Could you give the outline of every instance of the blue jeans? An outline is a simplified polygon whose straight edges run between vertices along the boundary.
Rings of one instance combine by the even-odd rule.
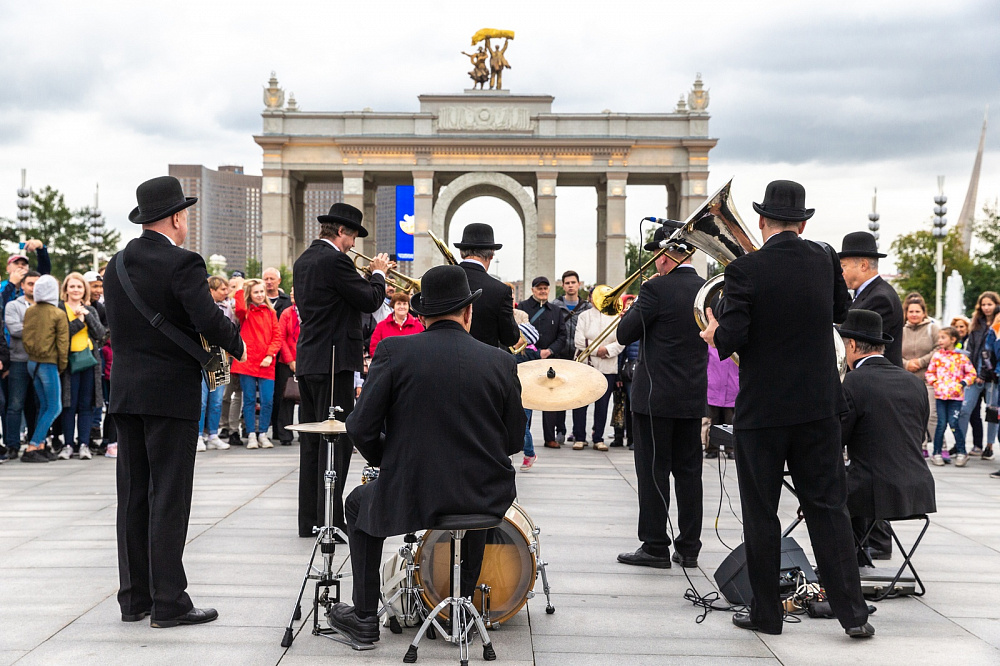
[[[39,411],[35,431],[30,440],[31,446],[41,446],[45,439],[52,424],[62,411],[62,389],[58,369],[56,364],[29,361],[27,365],[28,374],[34,376],[34,385],[39,404]]]
[[[273,405],[274,387],[274,380],[254,377],[246,375],[239,375],[243,398],[243,416],[248,433],[265,433],[270,425]],[[255,405],[258,392],[261,406],[259,417],[259,426],[255,420],[256,405]]]
[[[198,433],[200,434],[207,431],[209,435],[214,435],[218,434],[224,393],[226,386],[222,385],[210,392],[204,379],[203,378],[201,390],[201,414]],[[206,421],[206,410],[207,412],[207,424]]]
[[[963,400],[948,400],[936,399],[937,424],[935,433],[933,454],[938,455],[942,452],[945,429],[949,426],[955,436],[956,451],[960,455],[966,454],[964,432],[958,427]]]
[[[523,452],[524,456],[531,457],[535,455],[533,444],[533,438],[530,431],[531,428],[532,410],[525,409],[524,411],[527,420],[525,430]]]
[[[20,437],[22,422],[22,415],[30,381],[27,362],[11,362],[8,378],[7,410],[4,423],[4,445],[16,452],[20,446]]]
[[[70,374],[71,404],[69,410],[64,410],[62,414],[65,441],[67,445],[72,445],[74,451],[89,444],[94,411],[95,367]],[[74,424],[77,428],[77,439],[75,444],[73,438]]]
[[[965,389],[963,403],[959,421],[959,429],[961,430],[963,443],[966,439],[972,414],[979,402],[980,396],[984,397],[984,402],[988,405],[995,405],[998,391],[996,385],[991,383],[981,384],[975,382]],[[998,423],[987,423],[986,446],[991,447],[996,441]]]

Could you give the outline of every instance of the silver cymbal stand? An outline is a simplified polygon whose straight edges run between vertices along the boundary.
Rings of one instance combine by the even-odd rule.
[[[327,466],[324,474],[325,504],[324,526],[313,529],[317,536],[305,575],[303,579],[293,612],[280,645],[285,648],[290,647],[294,639],[294,622],[301,619],[301,603],[305,588],[309,580],[316,580],[313,598],[313,621],[312,634],[326,637],[337,642],[351,646],[355,650],[374,650],[374,644],[358,643],[328,627],[321,627],[319,619],[320,604],[327,609],[340,601],[340,583],[349,573],[334,572],[333,565],[336,546],[335,535],[345,536],[334,525],[334,491],[337,477],[334,467],[334,447],[340,433],[323,433],[327,448]],[[334,376],[332,359],[331,366],[331,402],[328,415],[329,420],[334,420],[343,409],[335,405],[333,386]],[[322,553],[323,564],[321,570],[314,566],[317,550]],[[336,358],[334,346],[332,358]],[[341,445],[352,445],[348,442]]]

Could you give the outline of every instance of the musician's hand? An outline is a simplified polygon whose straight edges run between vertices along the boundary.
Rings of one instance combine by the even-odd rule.
[[[261,362],[259,366],[265,368],[270,367],[273,361],[273,356],[267,355]]]
[[[292,360],[289,364],[289,368],[294,375],[296,368],[296,362]]]
[[[360,397],[362,391],[362,387],[356,387],[355,391],[356,393],[356,399]]]
[[[540,351],[540,358],[542,359],[546,359],[552,356],[552,353],[550,349],[544,349]]]
[[[596,356],[600,358],[608,358],[609,354],[606,346],[600,346],[596,352]]]
[[[707,342],[710,346],[715,347],[714,338],[715,332],[718,327],[718,323],[714,316],[712,309],[712,308],[706,308],[706,314],[708,318],[708,325],[706,329],[700,333],[701,338]]]
[[[372,272],[378,270],[384,273],[388,271],[391,263],[387,253],[378,253],[372,260],[369,265]]]

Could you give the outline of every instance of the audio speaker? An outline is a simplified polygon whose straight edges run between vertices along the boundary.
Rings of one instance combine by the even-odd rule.
[[[745,544],[741,543],[723,562],[716,571],[715,578],[717,585],[730,604],[739,605],[749,605],[753,597],[746,565]],[[797,572],[801,569],[807,582],[812,583],[818,582],[815,572],[802,549],[792,537],[783,537],[781,541],[781,571],[778,585],[783,592],[793,587]]]

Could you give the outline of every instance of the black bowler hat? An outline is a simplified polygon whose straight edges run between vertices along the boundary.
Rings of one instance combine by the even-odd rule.
[[[482,289],[471,293],[465,269],[451,264],[432,268],[421,277],[421,291],[411,298],[410,308],[415,314],[426,317],[435,317],[455,312],[462,309],[480,297]]]
[[[496,250],[500,249],[503,245],[494,242],[494,232],[490,225],[482,223],[471,223],[464,228],[463,232],[462,241],[454,244],[459,250],[472,249],[489,249]]]
[[[138,224],[148,224],[168,217],[194,204],[199,200],[195,197],[185,197],[178,179],[172,176],[161,176],[144,182],[137,187],[136,194],[138,206],[129,213],[129,221]]]
[[[849,338],[877,345],[892,343],[893,337],[882,331],[882,317],[876,312],[860,309],[853,309],[848,312],[846,320],[838,328],[841,338]]]
[[[815,210],[805,208],[805,191],[802,185],[793,181],[783,180],[776,180],[768,184],[765,191],[763,204],[753,203],[754,210],[764,217],[778,221],[789,222],[803,222],[811,218]]]
[[[882,258],[888,255],[879,253],[874,236],[870,233],[865,231],[859,231],[847,234],[843,239],[842,244],[842,249],[839,255],[840,258],[855,257],[859,257]]]
[[[363,238],[368,236],[368,232],[362,224],[363,214],[360,210],[346,203],[339,202],[332,205],[328,214],[324,215],[319,215],[317,218],[320,223],[335,224],[341,224],[349,228],[358,232],[358,237]]]

